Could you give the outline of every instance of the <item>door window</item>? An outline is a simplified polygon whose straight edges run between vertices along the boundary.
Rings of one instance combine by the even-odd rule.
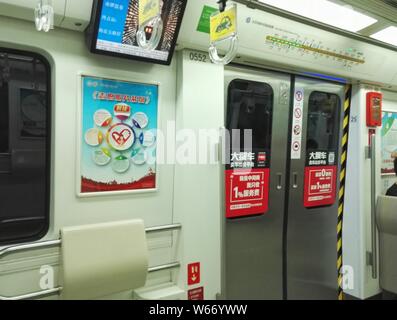
[[[337,168],[339,139],[340,99],[338,95],[324,92],[313,92],[309,98],[306,148],[306,161],[305,174],[304,197],[304,207],[311,208],[331,205],[335,202],[337,183]]]
[[[226,218],[234,218],[265,214],[268,210],[270,163],[271,138],[273,115],[273,90],[269,84],[245,80],[236,79],[231,82],[228,89],[227,120],[226,126],[231,136],[231,142],[227,152],[230,162],[226,164],[225,180]]]
[[[339,95],[322,92],[314,92],[310,95],[309,102],[307,134],[306,154],[310,154],[310,152],[324,151],[329,152],[334,152],[336,154],[338,147],[339,123],[339,118],[340,100]]]
[[[239,138],[233,136],[232,142],[233,149],[244,150],[244,130],[252,130],[252,149],[265,149],[270,151],[271,145],[271,141],[273,105],[273,90],[269,84],[244,80],[234,80],[229,84],[228,99],[228,107],[227,128],[230,130],[235,129],[239,129]]]

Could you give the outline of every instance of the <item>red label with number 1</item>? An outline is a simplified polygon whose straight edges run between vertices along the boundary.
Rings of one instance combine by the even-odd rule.
[[[226,170],[225,175],[225,194],[226,214],[226,218],[232,218],[255,215],[264,215],[268,210],[269,177],[270,170],[267,167],[262,169],[236,169]]]

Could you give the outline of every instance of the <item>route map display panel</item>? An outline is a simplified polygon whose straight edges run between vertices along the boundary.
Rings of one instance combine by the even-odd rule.
[[[352,67],[352,66],[365,64],[365,58],[363,53],[353,48],[349,48],[345,50],[341,50],[333,49],[320,42],[314,40],[302,39],[298,37],[294,39],[289,37],[276,35],[274,36],[270,35],[266,37],[266,44],[270,47],[276,49],[283,49],[287,51],[296,51],[301,54],[311,54],[315,57],[320,58],[330,59],[342,63],[346,67]]]
[[[313,69],[313,63],[321,67],[323,74],[348,76],[353,72],[355,77],[365,77],[376,74],[382,66],[386,58],[379,54],[376,47],[371,48],[365,43],[343,37],[338,34],[316,28],[302,23],[277,16],[264,12],[254,11],[239,5],[239,46],[241,54],[248,62],[250,58],[255,58],[253,52],[263,52],[261,59],[277,60],[281,64],[292,64],[297,65],[308,70]]]

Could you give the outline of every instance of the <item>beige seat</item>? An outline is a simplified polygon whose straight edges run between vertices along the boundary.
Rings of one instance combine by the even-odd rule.
[[[377,210],[377,223],[379,231],[379,250],[380,284],[381,288],[390,292],[397,294],[397,197],[380,196],[378,199]]]
[[[144,286],[148,270],[148,253],[144,226],[142,220],[131,220],[65,228],[61,230],[62,245],[61,249],[63,282],[62,299],[93,299],[124,291],[131,290]]]

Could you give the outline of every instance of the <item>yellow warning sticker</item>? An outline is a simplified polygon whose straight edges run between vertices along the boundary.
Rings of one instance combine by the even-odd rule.
[[[236,27],[237,23],[237,11],[236,6],[231,6],[233,7],[228,8],[223,12],[218,12],[213,14],[210,18],[210,39],[212,43],[220,41],[232,36],[236,33],[237,29]]]
[[[160,11],[160,0],[139,0],[139,26],[141,26],[154,18],[159,15]]]

